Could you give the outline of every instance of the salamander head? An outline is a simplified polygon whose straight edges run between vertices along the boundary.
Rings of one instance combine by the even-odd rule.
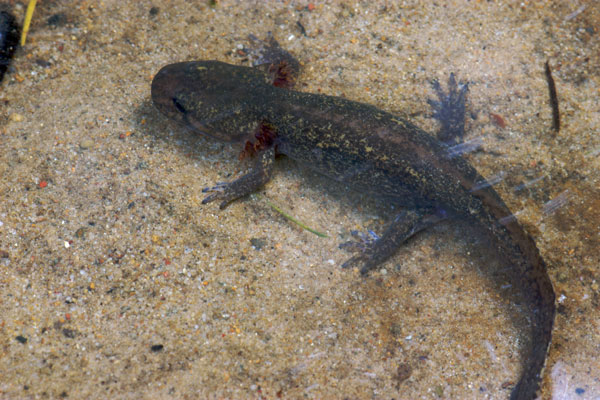
[[[224,141],[239,141],[244,139],[258,123],[256,95],[267,87],[264,73],[248,67],[236,66],[216,61],[198,61],[172,64],[163,67],[154,77],[151,90],[153,103],[165,115],[199,132]]]

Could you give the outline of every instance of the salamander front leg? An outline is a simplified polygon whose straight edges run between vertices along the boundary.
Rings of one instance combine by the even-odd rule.
[[[203,205],[216,200],[221,200],[220,209],[225,208],[228,203],[239,198],[254,192],[269,181],[272,175],[275,157],[275,150],[271,147],[259,153],[254,165],[248,173],[229,183],[222,182],[211,188],[202,189],[204,193],[212,193],[202,201]]]
[[[294,86],[300,71],[300,62],[288,52],[281,47],[270,32],[269,32],[265,41],[259,39],[253,35],[248,35],[251,42],[251,47],[247,49],[249,54],[253,60],[253,66],[261,69],[268,73],[272,78],[272,84],[277,87],[290,88]]]
[[[429,227],[445,218],[442,214],[424,215],[420,212],[411,210],[412,211],[404,211],[397,215],[380,238],[371,232],[363,237],[361,241],[357,242],[353,241],[341,244],[339,248],[347,248],[358,253],[343,264],[342,268],[351,268],[356,267],[360,269],[361,274],[366,274],[392,256],[400,245],[418,232]]]

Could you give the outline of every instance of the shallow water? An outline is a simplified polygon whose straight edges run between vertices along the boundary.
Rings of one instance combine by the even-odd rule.
[[[380,232],[395,210],[363,193],[355,193],[285,159],[279,160],[276,177],[257,195],[238,201],[221,212],[215,204],[201,205],[203,188],[238,175],[247,165],[238,161],[239,148],[195,136],[156,113],[149,99],[150,80],[162,65],[178,61],[208,58],[243,65],[242,49],[250,33],[264,38],[268,30],[304,64],[297,89],[369,103],[412,120],[430,133],[437,129],[426,100],[433,97],[432,78],[445,82],[451,71],[470,84],[467,140],[481,141],[480,148],[465,155],[486,178],[502,177],[493,185],[534,238],[548,265],[559,303],[555,329],[543,383],[543,399],[600,399],[599,352],[600,335],[599,178],[599,7],[597,2],[443,2],[435,5],[418,2],[254,2],[216,1],[126,2],[107,0],[100,2],[71,1],[39,2],[26,46],[18,52],[3,83],[0,138],[0,398],[106,398],[220,398],[507,398],[521,368],[520,349],[528,343],[526,315],[494,272],[502,268],[466,223],[444,223],[410,240],[384,268],[366,278],[338,268],[350,255],[337,247],[356,229]],[[557,86],[562,120],[561,132],[554,134],[544,65],[549,59]],[[329,237],[322,239],[293,225],[269,206],[265,198]],[[22,19],[23,5],[13,11]]]

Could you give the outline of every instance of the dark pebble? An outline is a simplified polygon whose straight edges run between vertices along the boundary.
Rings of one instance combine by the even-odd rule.
[[[27,338],[23,337],[25,336],[18,335],[17,337],[16,335],[16,340],[21,343],[24,344],[27,342]]]
[[[9,65],[18,44],[20,36],[20,29],[14,17],[9,13],[5,11],[0,11],[0,81],[2,81],[4,75]]]
[[[265,239],[257,238],[252,238],[250,241],[252,246],[257,250],[261,250],[267,243]]]
[[[62,331],[63,335],[68,338],[75,338],[76,334],[76,331],[71,329],[65,328]]]
[[[35,61],[36,64],[44,68],[47,68],[51,66],[51,63],[48,61],[41,58],[37,58]]]
[[[164,347],[162,344],[158,344],[156,345],[152,345],[151,347],[151,351],[156,352],[162,351]]]
[[[81,227],[75,232],[75,236],[80,239],[85,238],[85,235],[88,229],[87,227]]]
[[[585,389],[581,388],[576,388],[575,391],[577,395],[581,395],[585,393]]]
[[[406,363],[403,363],[398,366],[395,377],[394,377],[397,383],[398,384],[402,384],[401,383],[409,378],[412,374],[412,369],[410,365]]]
[[[66,25],[68,21],[66,14],[62,13],[56,13],[48,18],[47,21],[47,25],[53,27],[60,27]]]

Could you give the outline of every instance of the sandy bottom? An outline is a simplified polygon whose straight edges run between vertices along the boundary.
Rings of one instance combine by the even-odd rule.
[[[467,140],[482,140],[482,149],[467,156],[484,177],[502,177],[495,187],[534,238],[547,264],[558,298],[556,327],[543,382],[543,399],[600,399],[600,233],[599,3],[590,1],[428,2],[185,1],[55,1],[39,1],[27,45],[18,51],[0,90],[0,398],[147,399],[248,398],[447,398],[507,399],[521,368],[520,352],[528,342],[526,314],[495,272],[503,268],[467,224],[448,221],[414,238],[378,271],[365,278],[339,267],[350,255],[337,247],[356,229],[380,232],[396,211],[369,196],[368,186],[358,194],[286,159],[278,160],[276,177],[259,192],[221,210],[214,204],[202,205],[202,188],[239,176],[249,164],[238,161],[239,148],[197,136],[159,115],[150,102],[150,82],[161,66],[177,61],[211,59],[244,65],[242,50],[250,33],[262,38],[269,31],[304,64],[297,90],[340,96],[372,104],[411,120],[429,132],[437,129],[426,100],[433,97],[432,78],[445,82],[451,71],[470,84]],[[552,64],[560,101],[562,128],[554,133],[544,65],[547,59]],[[296,226],[273,209],[269,201],[329,237],[321,238]],[[15,14],[22,20],[25,1],[11,2]]]

